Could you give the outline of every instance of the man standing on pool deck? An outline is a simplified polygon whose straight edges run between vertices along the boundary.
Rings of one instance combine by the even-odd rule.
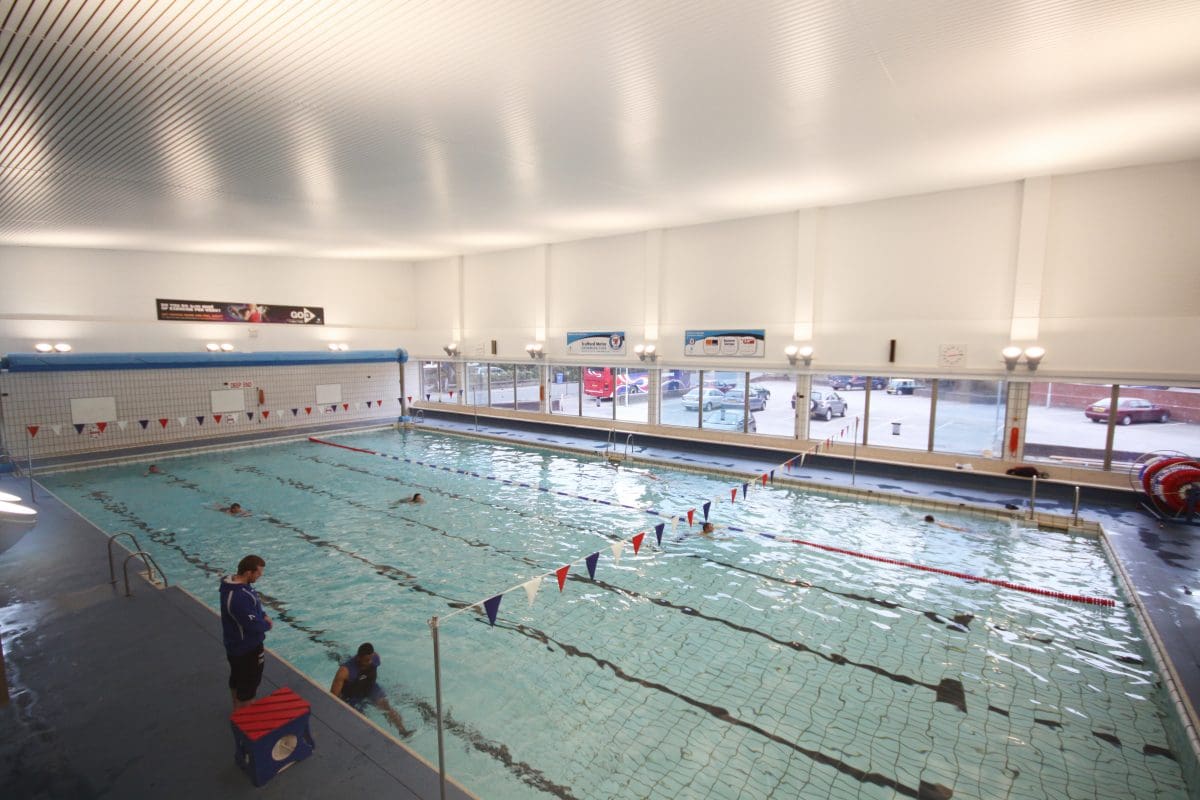
[[[262,576],[265,566],[265,560],[256,555],[247,555],[239,562],[236,575],[224,578],[219,586],[223,638],[230,667],[229,686],[235,710],[250,704],[254,699],[263,673],[265,633],[272,628],[272,623],[263,610],[260,599],[252,584]]]

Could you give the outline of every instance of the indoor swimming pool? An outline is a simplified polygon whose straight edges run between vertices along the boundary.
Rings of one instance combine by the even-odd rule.
[[[131,531],[171,579],[216,610],[218,581],[248,552],[263,555],[268,567],[257,586],[275,623],[266,644],[324,687],[361,641],[371,641],[383,660],[379,678],[406,724],[405,744],[436,765],[438,759],[431,618],[439,617],[446,771],[483,798],[1010,798],[1189,797],[1181,763],[1192,756],[1171,744],[1173,709],[1099,541],[981,516],[939,517],[962,531],[924,523],[924,509],[836,497],[814,491],[644,465],[615,469],[603,460],[432,433],[388,429],[331,438],[338,446],[299,440],[203,455],[161,457],[156,475],[143,463],[59,473],[41,479],[46,487],[105,532]],[[1116,602],[1115,607],[1074,602],[920,569],[913,565]],[[706,502],[716,529],[709,538],[698,532]],[[224,672],[212,676],[214,699],[227,700]],[[481,604],[503,592],[493,626]],[[244,506],[248,517],[221,513],[232,501]],[[421,492],[423,505],[398,503]]]

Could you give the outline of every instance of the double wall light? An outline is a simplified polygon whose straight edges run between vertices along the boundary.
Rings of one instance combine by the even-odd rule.
[[[452,358],[457,357],[460,353],[460,351],[458,343],[451,343],[443,346],[443,349],[448,356]]]
[[[634,347],[634,352],[641,361],[646,361],[655,362],[657,359],[656,345],[652,344],[639,344]]]
[[[796,366],[798,361],[803,361],[804,367],[810,367],[812,362],[813,350],[811,346],[798,347],[794,345],[790,345],[783,350],[791,366]]]
[[[207,351],[214,352],[230,352],[234,350],[234,345],[228,342],[222,343],[210,342],[205,345]]]
[[[543,343],[538,342],[527,344],[525,350],[529,356],[534,359],[541,359],[545,356]]]
[[[54,344],[43,342],[35,345],[35,350],[40,353],[49,353],[53,352],[64,353],[70,352],[73,348],[69,343],[62,342]]]
[[[1030,372],[1036,371],[1046,352],[1044,348],[1035,345],[1023,349],[1014,345],[1010,345],[1002,350],[1001,353],[1008,371],[1013,371],[1023,358],[1027,367]]]
[[[334,342],[328,344],[328,349],[335,352],[348,351],[349,347],[347,343],[340,343]]]

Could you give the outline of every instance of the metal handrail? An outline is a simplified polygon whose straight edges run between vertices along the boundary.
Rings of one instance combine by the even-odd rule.
[[[124,562],[123,568],[125,587],[125,597],[131,597],[132,593],[130,589],[128,577],[128,563],[130,559],[141,556],[148,567],[152,567],[157,570],[165,589],[169,584],[163,572],[149,553],[140,550],[129,555]]]
[[[136,538],[132,533],[123,531],[114,534],[108,537],[108,558],[110,570],[110,585],[116,585],[115,569],[113,565],[112,552],[114,541],[121,536],[126,536],[130,538],[133,543],[135,548],[135,552],[140,552],[142,549]]]
[[[1078,526],[1079,522],[1079,514],[1081,491],[1081,486],[1074,486],[1074,493],[1073,516],[1074,525]]]
[[[633,434],[629,433],[626,440],[625,447],[625,453],[624,457],[626,461],[631,460],[632,443],[633,439]]]
[[[1031,520],[1036,519],[1035,501],[1036,501],[1038,478],[1037,474],[1032,475],[1031,488],[1031,493],[1029,503],[1029,517]]]
[[[414,424],[420,423],[424,423],[424,410],[420,408],[415,409],[413,415],[412,414]]]

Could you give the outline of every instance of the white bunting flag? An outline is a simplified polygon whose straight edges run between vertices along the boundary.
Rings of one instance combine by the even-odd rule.
[[[529,605],[532,606],[541,584],[542,580],[540,576],[526,582],[522,585],[527,596]]]
[[[126,430],[128,423],[127,421],[118,421],[118,425],[120,429],[122,431]]]
[[[611,551],[612,551],[615,563],[619,564],[624,542],[622,541],[615,541],[610,546]]]
[[[51,427],[52,430],[55,435],[61,435],[61,425],[56,424],[52,424]]]
[[[186,427],[187,423],[187,422],[186,418],[182,417],[178,419],[181,427]]]

